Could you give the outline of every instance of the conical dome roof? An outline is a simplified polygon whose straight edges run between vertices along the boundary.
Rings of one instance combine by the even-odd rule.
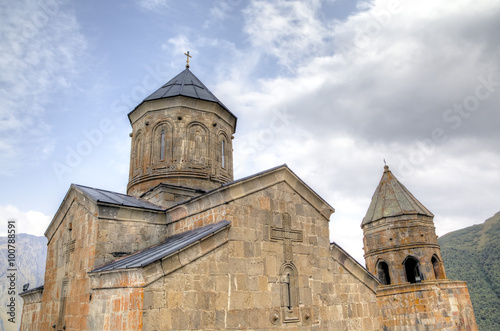
[[[198,78],[187,68],[173,78],[160,88],[145,99],[143,101],[148,101],[153,100],[178,96],[184,96],[218,103],[220,105],[225,109],[229,111],[220,100],[219,101]]]
[[[361,225],[362,226],[381,219],[384,218],[411,214],[415,214],[433,217],[434,215],[408,191],[404,185],[399,182],[389,169],[389,167],[385,165],[383,175],[377,188],[374,194],[370,205]]]

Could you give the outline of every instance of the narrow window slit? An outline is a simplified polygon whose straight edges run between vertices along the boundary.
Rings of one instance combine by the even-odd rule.
[[[286,287],[287,291],[286,296],[287,305],[285,305],[289,308],[287,309],[291,309],[292,307],[291,293],[290,280],[290,276],[289,272],[286,276]]]
[[[165,130],[163,130],[161,131],[160,146],[160,160],[163,161],[164,161],[165,155]]]
[[[222,140],[221,145],[221,164],[222,168],[225,168],[225,142],[226,141]]]

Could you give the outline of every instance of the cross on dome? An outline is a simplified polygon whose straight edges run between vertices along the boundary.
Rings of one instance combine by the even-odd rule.
[[[186,64],[186,68],[189,68],[190,67],[189,63],[189,59],[193,57],[189,54],[189,51],[186,51],[188,52],[183,54],[187,56]]]

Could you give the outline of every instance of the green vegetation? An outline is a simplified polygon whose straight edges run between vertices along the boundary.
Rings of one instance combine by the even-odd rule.
[[[500,330],[500,211],[482,224],[473,226],[449,233],[438,239],[448,278],[452,280],[461,280],[467,282],[478,325],[480,331]]]

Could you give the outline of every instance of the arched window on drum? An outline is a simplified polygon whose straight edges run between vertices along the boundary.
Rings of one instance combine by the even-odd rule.
[[[218,159],[220,163],[220,167],[224,170],[228,170],[230,166],[230,154],[229,156],[230,150],[229,152],[230,147],[228,143],[228,139],[226,135],[222,133],[219,136],[217,149],[217,153]]]
[[[152,140],[153,138],[152,144],[153,154],[152,152],[153,164],[169,164],[172,160],[172,127],[170,123],[164,122],[166,123],[159,123],[154,130]]]
[[[140,170],[141,161],[143,157],[143,141],[142,136],[143,136],[141,131],[140,131],[134,136],[133,151],[133,157],[132,164],[133,174],[137,174]]]
[[[209,141],[208,130],[202,125],[198,123],[192,123],[188,128],[188,142],[187,155],[188,159],[191,164],[196,165],[202,166],[207,164],[208,160],[208,151]]]

